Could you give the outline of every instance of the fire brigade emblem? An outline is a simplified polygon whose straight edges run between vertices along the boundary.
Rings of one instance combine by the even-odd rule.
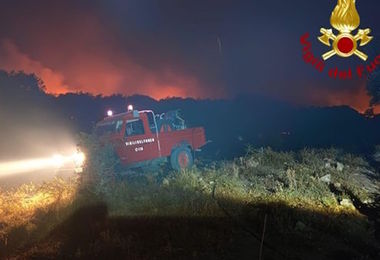
[[[356,7],[356,0],[339,0],[331,15],[330,22],[333,28],[339,31],[338,35],[334,35],[333,29],[329,29],[321,28],[322,36],[318,37],[319,41],[330,47],[332,42],[332,49],[321,56],[325,61],[335,55],[342,57],[348,57],[355,55],[365,61],[367,60],[368,56],[358,49],[358,45],[362,46],[366,45],[374,38],[369,35],[371,31],[369,28],[365,29],[359,29],[356,35],[350,34],[360,26],[360,17]]]

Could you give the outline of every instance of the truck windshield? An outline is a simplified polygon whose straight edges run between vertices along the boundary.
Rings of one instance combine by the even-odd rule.
[[[122,129],[123,121],[121,120],[115,120],[113,121],[109,121],[100,123],[96,126],[95,133],[95,134],[100,136],[103,135],[115,133],[119,133]]]

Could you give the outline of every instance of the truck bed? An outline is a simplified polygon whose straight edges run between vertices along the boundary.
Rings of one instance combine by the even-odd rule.
[[[206,144],[205,132],[203,127],[197,127],[195,128],[190,128],[182,130],[163,132],[159,133],[159,137],[161,150],[161,156],[165,157],[170,155],[172,151],[173,147],[183,144],[190,145],[193,150],[198,149]]]

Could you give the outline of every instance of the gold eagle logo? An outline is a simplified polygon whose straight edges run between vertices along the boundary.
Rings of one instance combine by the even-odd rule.
[[[339,0],[331,15],[330,22],[333,28],[340,32],[336,36],[332,29],[321,28],[320,33],[321,31],[322,36],[318,37],[319,41],[328,46],[331,46],[330,40],[332,43],[332,49],[321,56],[325,61],[335,55],[342,57],[348,57],[355,55],[365,61],[367,60],[368,56],[364,53],[357,49],[359,40],[360,42],[359,46],[367,45],[373,38],[373,37],[369,35],[371,31],[369,28],[365,29],[359,29],[356,35],[352,35],[351,32],[357,29],[360,24],[360,17],[356,7],[356,0]]]

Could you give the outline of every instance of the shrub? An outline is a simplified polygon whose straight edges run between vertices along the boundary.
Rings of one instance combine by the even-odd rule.
[[[31,242],[40,239],[46,235],[57,225],[62,221],[79,206],[75,200],[79,183],[76,178],[67,180],[57,178],[53,180],[39,185],[31,184],[25,184],[19,187],[4,191],[0,191],[0,259],[3,253]]]
[[[119,159],[115,152],[112,144],[103,144],[97,137],[93,135],[81,134],[80,139],[80,143],[81,149],[85,152],[86,156],[86,164],[83,171],[82,176],[82,184],[87,187],[88,187],[94,191],[96,195],[100,195],[107,192],[111,187],[116,180],[120,179],[121,175],[122,168]]]
[[[380,145],[377,145],[375,148],[374,159],[379,162],[380,162]]]

